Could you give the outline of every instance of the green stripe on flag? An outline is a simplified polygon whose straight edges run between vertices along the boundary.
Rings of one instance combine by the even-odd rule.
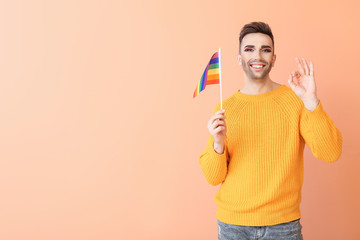
[[[219,68],[219,63],[213,63],[215,64],[210,64],[209,67],[209,69],[214,69]]]

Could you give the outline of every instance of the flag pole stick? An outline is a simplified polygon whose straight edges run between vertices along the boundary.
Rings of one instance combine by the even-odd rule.
[[[221,108],[222,110],[222,78],[221,74],[222,76],[221,71],[221,50],[219,47],[219,74],[220,90],[220,94]]]

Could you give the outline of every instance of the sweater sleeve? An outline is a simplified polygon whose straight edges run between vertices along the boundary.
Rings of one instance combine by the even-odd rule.
[[[211,185],[215,186],[221,183],[225,180],[227,173],[228,161],[229,157],[228,155],[227,138],[225,138],[225,145],[223,154],[218,154],[214,149],[214,141],[210,133],[209,135],[207,144],[204,152],[200,155],[199,160],[200,166],[204,175],[206,179]],[[216,108],[214,112],[220,109]]]
[[[309,147],[315,157],[322,160],[326,162],[334,162],[338,160],[342,152],[342,141],[343,143],[342,135],[328,115],[324,110],[320,100],[316,108],[312,111],[307,110],[303,105],[303,107],[300,119],[300,132],[306,143]]]

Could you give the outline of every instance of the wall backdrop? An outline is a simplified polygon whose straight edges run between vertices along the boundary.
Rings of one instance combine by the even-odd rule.
[[[208,135],[207,122],[219,100],[219,89],[217,85],[210,86],[194,100],[192,95],[210,57],[220,46],[222,50],[223,96],[224,100],[243,87],[243,71],[236,61],[239,33],[243,25],[252,21],[265,21],[270,25],[274,33],[277,62],[271,73],[272,80],[287,85],[288,74],[296,69],[295,56],[313,60],[318,94],[325,109],[343,135],[343,154],[337,162],[329,164],[314,157],[307,146],[305,150],[305,171],[301,209],[304,239],[308,240],[329,239],[356,239],[360,209],[360,146],[359,142],[360,96],[359,58],[360,54],[359,2],[355,0],[299,1],[274,0],[244,1],[185,0],[181,1],[151,0],[89,1],[2,0],[0,4],[0,175],[0,239],[15,240],[146,239],[150,240],[217,239],[215,194],[219,188],[207,183],[199,166],[198,157],[205,147]]]

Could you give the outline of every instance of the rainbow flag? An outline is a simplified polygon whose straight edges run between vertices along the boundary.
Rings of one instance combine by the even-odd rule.
[[[207,85],[217,84],[221,84],[220,75],[221,74],[220,69],[220,65],[219,52],[215,52],[217,53],[214,53],[205,69],[200,81],[195,90],[193,97],[194,98],[202,91],[204,90]]]

